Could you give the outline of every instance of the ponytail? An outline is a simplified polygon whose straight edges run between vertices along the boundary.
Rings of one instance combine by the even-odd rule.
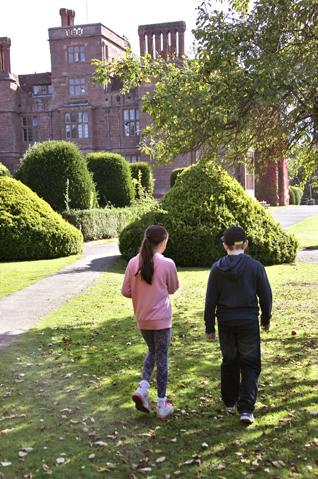
[[[140,274],[142,278],[146,282],[151,285],[154,272],[154,267],[153,258],[155,251],[154,251],[157,246],[169,236],[165,228],[159,225],[152,225],[147,228],[145,232],[143,241],[140,248],[140,261],[139,268],[136,275]]]

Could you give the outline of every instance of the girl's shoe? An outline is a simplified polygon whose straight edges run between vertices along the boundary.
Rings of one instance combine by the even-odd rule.
[[[138,387],[132,396],[132,400],[135,402],[135,406],[137,410],[147,413],[150,413],[151,409],[151,403],[149,399],[148,392],[149,391],[146,391],[140,387]]]
[[[168,416],[172,414],[174,410],[174,408],[171,402],[167,398],[163,404],[161,404],[157,403],[157,415],[158,419],[163,420],[165,420]]]
[[[253,423],[255,419],[254,418],[253,413],[247,412],[242,412],[240,416],[240,421],[245,424],[251,424]]]

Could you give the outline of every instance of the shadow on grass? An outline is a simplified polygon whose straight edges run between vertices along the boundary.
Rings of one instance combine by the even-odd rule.
[[[7,461],[13,465],[0,468],[6,479],[44,478],[48,475],[60,479],[131,479],[149,477],[162,479],[181,470],[181,477],[202,479],[281,478],[299,477],[313,479],[317,467],[316,444],[314,439],[317,435],[317,374],[313,372],[317,355],[316,336],[286,338],[272,333],[263,337],[263,364],[256,415],[256,424],[246,429],[239,423],[238,416],[226,416],[220,400],[220,382],[219,375],[220,355],[218,343],[206,342],[203,333],[202,286],[206,281],[205,269],[183,270],[184,290],[174,298],[174,330],[170,353],[170,376],[168,392],[176,407],[175,414],[165,423],[159,422],[154,414],[144,415],[136,411],[130,397],[138,384],[146,348],[136,328],[127,302],[118,298],[124,264],[121,260],[112,269],[113,275],[107,275],[94,297],[90,292],[67,306],[54,317],[55,325],[31,331],[1,352],[0,375],[0,437],[1,441],[0,462]],[[18,452],[29,447],[34,449],[19,459]],[[152,399],[156,398],[155,377],[151,391]],[[56,466],[56,458],[65,458],[64,465]],[[117,292],[110,299],[107,294],[111,290]],[[194,274],[196,279],[191,283],[189,278]],[[199,282],[196,275],[204,272]]]
[[[316,433],[317,420],[309,412],[316,401],[317,381],[311,378],[291,379],[293,372],[281,374],[279,357],[271,356],[273,364],[265,363],[260,389],[260,401],[257,412],[257,425],[247,429],[240,425],[237,417],[226,417],[219,400],[219,356],[218,345],[204,342],[200,331],[195,327],[196,315],[188,318],[188,330],[177,320],[170,352],[170,389],[177,408],[174,416],[163,425],[152,415],[143,415],[134,410],[130,397],[139,380],[141,367],[146,349],[138,332],[133,328],[131,315],[117,322],[109,320],[91,328],[89,321],[78,327],[57,327],[29,332],[4,352],[2,366],[1,429],[10,431],[5,434],[1,449],[1,459],[12,462],[11,474],[4,477],[45,477],[45,467],[54,472],[54,477],[83,479],[99,477],[118,478],[146,477],[138,471],[150,467],[149,473],[161,478],[178,470],[182,470],[182,477],[223,477],[238,478],[250,473],[254,477],[288,477],[283,466],[278,471],[272,461],[282,460],[288,470],[301,471],[301,477],[313,477],[304,473],[305,467],[316,462],[310,446],[304,451],[304,444],[309,443]],[[285,353],[300,360],[306,357],[302,341],[298,340],[282,345]],[[22,460],[16,458],[21,447],[33,447],[32,451]],[[66,465],[56,466],[56,457],[65,457]],[[268,337],[263,344],[269,346],[276,341]],[[156,458],[167,457],[162,463],[156,463]],[[107,446],[97,446],[98,441],[103,441]],[[94,459],[88,459],[91,454],[95,454]],[[272,472],[264,472],[264,467]]]

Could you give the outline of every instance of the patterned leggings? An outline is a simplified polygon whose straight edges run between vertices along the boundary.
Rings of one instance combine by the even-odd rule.
[[[171,328],[160,330],[141,330],[141,333],[148,346],[149,351],[145,358],[142,375],[142,379],[150,383],[152,374],[155,364],[157,367],[157,383],[158,397],[163,399],[166,395],[166,391],[168,378],[168,351],[171,338]]]

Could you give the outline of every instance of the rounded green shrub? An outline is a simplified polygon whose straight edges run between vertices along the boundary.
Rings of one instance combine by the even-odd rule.
[[[295,193],[294,188],[295,187],[291,186],[289,188],[289,203],[290,205],[294,205],[298,204],[296,202],[296,197]]]
[[[154,189],[154,179],[153,175],[152,170],[149,164],[145,162],[138,162],[129,164],[130,169],[132,178],[139,182],[140,179],[141,186],[145,192],[149,195],[153,195]],[[135,188],[135,197],[138,198],[140,197],[138,183],[136,183]]]
[[[99,152],[91,153],[86,156],[89,170],[92,172],[98,194],[100,207],[103,207],[110,204],[116,207],[129,206],[134,198],[134,187],[128,162],[120,155],[115,153]]]
[[[0,176],[7,176],[11,177],[11,174],[9,170],[4,164],[0,162]]]
[[[244,228],[249,239],[249,246],[248,253],[266,265],[290,262],[294,261],[297,251],[298,243],[295,237],[284,232],[282,228],[258,202],[247,195],[239,183],[227,174],[226,171],[212,161],[205,161],[201,161],[185,169],[173,188],[166,194],[161,203],[162,212],[154,211],[152,216],[145,217],[127,227],[120,236],[120,248],[123,255],[128,259],[132,253],[136,253],[142,237],[141,232],[149,221],[163,224],[169,232],[169,240],[166,254],[174,259],[179,266],[210,266],[213,261],[225,254],[220,239],[224,230],[231,225],[239,225]],[[128,239],[127,234],[130,238],[130,244]]]
[[[170,177],[170,185],[171,189],[173,187],[178,176],[182,173],[185,168],[184,167],[180,167],[173,170],[172,171]]]
[[[67,222],[51,208],[49,204],[40,198],[24,184],[12,178],[1,176],[0,181],[0,261],[47,259],[66,256],[82,252],[83,235],[73,226]]]
[[[23,158],[16,177],[19,179],[50,204],[54,210],[61,211],[71,208],[86,209],[96,206],[96,192],[94,183],[86,162],[76,145],[67,141],[48,141],[36,144],[27,151]]]

